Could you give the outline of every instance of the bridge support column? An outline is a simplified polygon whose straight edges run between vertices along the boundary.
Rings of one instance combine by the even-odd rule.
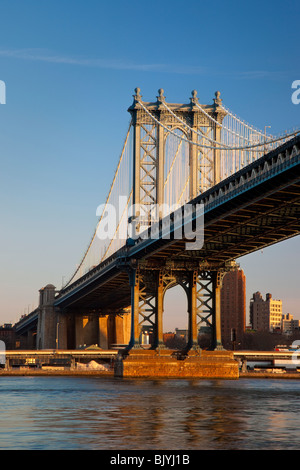
[[[163,297],[164,293],[163,278],[163,274],[159,271],[157,275],[156,290],[156,295],[155,316],[154,339],[152,347],[156,349],[164,348],[165,346],[163,340]]]
[[[108,323],[107,325],[108,319],[108,315],[102,315],[100,316],[99,317],[99,335],[98,340],[99,346],[103,349],[107,349],[109,348],[108,339]]]
[[[197,196],[198,192],[198,150],[196,145],[190,144],[190,160],[189,164],[190,184],[190,200],[194,199]],[[197,142],[198,137],[197,132],[197,127],[194,127],[195,132],[192,132],[191,138],[193,142]]]
[[[221,152],[219,149],[215,149],[214,152],[214,166],[213,170],[214,180],[214,184],[218,184],[221,180]],[[219,119],[220,124],[219,125],[215,123],[214,130],[213,128],[214,136],[214,140],[217,142],[221,142],[221,134],[222,128],[221,124],[223,119],[223,116],[218,113],[216,113],[216,117],[218,121]],[[216,92],[215,94],[216,98],[214,100],[215,107],[216,111],[218,109],[218,105],[221,104],[222,100],[220,98],[220,92]]]
[[[159,349],[164,348],[163,337],[163,299],[164,293],[163,276],[159,270],[151,271],[141,271],[137,269],[133,269],[130,273],[131,295],[131,335],[127,350],[139,348],[143,347],[142,340],[142,336],[150,336],[152,349]]]
[[[95,315],[86,315],[78,314],[76,317],[76,348],[84,346],[87,346],[98,343],[98,317]]]
[[[190,277],[189,281],[188,292],[189,296],[188,301],[188,339],[187,350],[200,350],[198,343],[198,338],[197,315],[197,283],[198,271],[191,271],[189,277]]]
[[[56,349],[68,349],[68,335],[69,319],[66,314],[64,314],[60,313],[58,308],[57,314],[56,335]]]
[[[222,282],[224,274],[223,272],[218,271],[213,273],[213,332],[213,349],[218,350],[223,350],[221,335],[221,292]]]
[[[139,275],[136,269],[132,269],[129,275],[129,278],[131,290],[131,335],[127,350],[128,349],[137,348],[139,347]]]
[[[55,286],[51,284],[47,284],[44,288],[40,289],[40,298],[38,310],[38,315],[37,336],[36,345],[37,349],[56,349],[56,333],[57,317],[57,313],[54,307],[55,293]]]
[[[115,336],[115,343],[118,345],[124,345],[129,343],[130,339],[130,328],[128,332],[128,327],[130,327],[130,319],[128,311],[127,312],[125,308],[125,311],[121,311],[120,313],[116,314],[114,318]]]

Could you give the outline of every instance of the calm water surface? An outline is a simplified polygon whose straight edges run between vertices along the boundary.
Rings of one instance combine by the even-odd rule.
[[[46,377],[0,377],[0,403],[1,411],[0,434],[0,449],[50,450],[54,449],[121,450],[154,450],[166,449],[170,450],[265,449],[300,449],[300,380],[242,379],[236,381],[218,380],[142,380],[110,378]]]

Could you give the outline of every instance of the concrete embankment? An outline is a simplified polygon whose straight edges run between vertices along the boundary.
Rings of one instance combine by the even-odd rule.
[[[35,369],[18,369],[8,370],[2,369],[4,370],[0,370],[0,377],[9,376],[104,376],[102,377],[109,376],[113,376],[115,371],[89,370],[63,370],[55,369],[51,370]]]
[[[260,371],[254,372],[249,371],[251,372],[240,372],[239,377],[240,378],[251,378],[260,379],[264,378],[281,379],[300,379],[300,373],[292,373],[294,372],[288,373],[289,372],[283,373],[261,372]]]
[[[36,369],[14,369],[10,370],[0,369],[0,377],[11,376],[45,376],[52,377],[56,376],[99,377],[114,377],[114,370],[109,370],[104,371],[102,370],[70,370],[68,369],[64,370],[54,369],[50,370]],[[252,379],[287,379],[300,380],[300,373],[284,373],[250,372],[239,372],[239,378],[241,379],[245,378]],[[195,376],[194,379],[198,379]]]

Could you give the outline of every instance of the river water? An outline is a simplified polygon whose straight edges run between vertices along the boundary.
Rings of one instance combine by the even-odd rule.
[[[13,450],[123,450],[161,450],[291,450],[300,448],[300,381],[284,379],[195,380],[180,379],[152,380],[105,377],[0,377],[1,412],[0,425],[0,449]]]

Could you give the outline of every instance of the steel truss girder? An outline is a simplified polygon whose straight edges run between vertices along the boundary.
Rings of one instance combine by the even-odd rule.
[[[187,296],[189,323],[189,328],[188,335],[189,339],[187,349],[198,348],[198,333],[200,325],[204,323],[211,328],[212,338],[214,346],[221,347],[220,326],[220,312],[217,312],[221,305],[216,305],[216,291],[221,288],[222,280],[225,272],[231,268],[226,268],[216,271],[204,271],[199,269],[187,270],[179,270],[168,269],[150,270],[138,268],[134,270],[134,279],[132,295],[132,337],[129,345],[129,349],[141,346],[140,340],[143,329],[150,329],[153,334],[152,342],[151,344],[152,348],[159,348],[163,347],[163,332],[162,328],[163,320],[163,306],[164,296],[167,290],[176,285],[182,286]]]
[[[213,149],[206,149],[202,148],[198,150],[198,177],[197,192],[199,195],[214,185],[214,159],[215,155]],[[206,128],[202,127],[197,130],[203,133],[203,138],[207,137],[214,137],[213,133],[214,127],[211,126]],[[198,137],[198,141],[201,142],[201,137]]]
[[[136,154],[139,156],[140,176],[140,189],[139,203],[145,205],[154,204],[156,201],[156,145],[157,140],[156,135],[156,124],[152,125],[141,125],[141,129],[140,146]]]

